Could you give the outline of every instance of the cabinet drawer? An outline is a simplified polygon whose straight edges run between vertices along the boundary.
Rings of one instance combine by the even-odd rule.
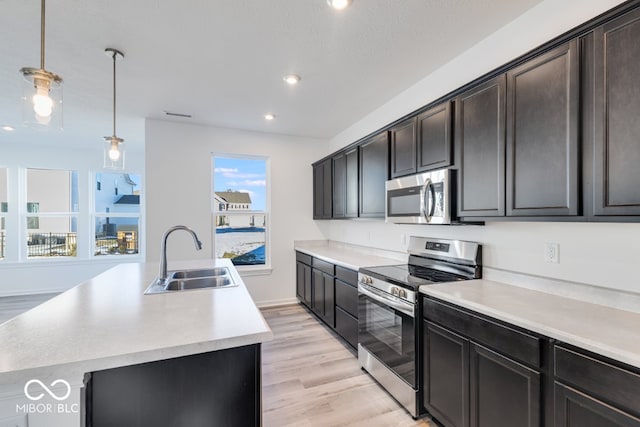
[[[529,334],[495,322],[482,318],[471,313],[425,297],[423,303],[423,314],[425,318],[455,331],[477,342],[485,345],[529,366],[539,368],[541,364],[541,338]]]
[[[311,265],[311,261],[312,257],[309,255],[305,254],[301,252],[296,251],[296,261],[304,263],[304,264]]]
[[[336,305],[351,315],[357,318],[358,316],[358,306],[357,308],[358,300],[358,293],[357,288],[351,286],[340,280],[335,280],[335,293]]]
[[[607,402],[636,415],[640,415],[640,375],[559,346],[555,346],[554,351],[555,357],[555,378],[585,391]]]
[[[357,287],[358,276],[358,272],[354,270],[349,269],[339,266],[335,266],[335,274],[336,278],[341,280],[346,283],[354,287]]]
[[[323,271],[323,272],[333,276],[334,274],[334,264],[321,260],[317,258],[313,257],[312,260],[312,264],[313,268]]]
[[[349,344],[355,348],[357,348],[358,340],[358,320],[340,308],[336,306],[335,315],[335,329]]]

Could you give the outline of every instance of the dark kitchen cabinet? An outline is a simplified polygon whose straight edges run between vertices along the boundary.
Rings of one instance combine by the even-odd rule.
[[[594,81],[595,95],[592,99],[593,104],[594,122],[593,131],[594,141],[589,147],[592,151],[592,161],[593,185],[591,189],[593,196],[592,214],[597,217],[640,215],[640,191],[638,185],[640,181],[640,121],[638,117],[640,110],[640,45],[640,11],[636,10],[597,28],[594,33],[593,65],[595,77]]]
[[[542,424],[543,404],[542,388],[541,347],[540,338],[441,302],[427,298],[423,299],[423,311],[425,319],[423,323],[423,364],[424,404],[426,409],[440,422],[447,427],[538,427]]]
[[[358,216],[358,151],[356,147],[352,149],[341,153],[333,157],[333,218],[354,218]]]
[[[261,344],[245,346],[93,372],[85,375],[83,411],[83,425],[95,427],[114,427],[118,426],[137,427],[173,427],[178,426],[201,427],[218,426],[222,427],[249,426],[261,426]]]
[[[314,268],[312,271],[312,308],[318,316],[322,318],[329,326],[333,327],[335,326],[334,319],[335,301],[334,292],[334,278],[330,275]]]
[[[296,252],[296,292],[298,299],[310,307],[312,303],[312,287],[311,268],[312,258],[310,255],[299,252]]]
[[[601,427],[613,426],[640,427],[640,375],[636,368],[625,368],[616,363],[564,345],[554,345],[555,401],[555,417],[556,425],[565,426],[596,426]]]
[[[506,117],[505,113],[506,95],[506,76],[502,75],[468,91],[457,98],[455,116],[456,133],[455,140],[458,171],[458,217],[499,217],[505,215],[505,135]]]
[[[579,89],[579,60],[577,40],[572,40],[507,72],[507,127],[506,150],[506,212],[508,216],[566,216],[579,214],[579,194],[581,177],[578,164]]]
[[[390,138],[391,156],[391,177],[394,178],[415,173],[416,171],[416,129],[417,125],[416,116],[402,122],[390,129],[389,134]]]
[[[332,215],[332,163],[331,159],[327,159],[313,166],[313,219],[331,219]]]
[[[448,101],[432,108],[418,115],[417,120],[417,172],[422,172],[447,167],[452,164],[452,103]]]
[[[385,190],[386,182],[389,177],[389,152],[388,133],[385,131],[373,137],[362,143],[359,147],[359,216],[367,218],[384,218],[385,214]]]
[[[336,266],[335,291],[335,326],[336,330],[354,349],[357,348],[358,338],[358,301],[357,278],[357,272],[340,266]]]

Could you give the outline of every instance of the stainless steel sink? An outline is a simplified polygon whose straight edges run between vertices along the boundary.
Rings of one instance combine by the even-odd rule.
[[[178,279],[169,281],[165,287],[165,291],[179,291],[195,289],[210,288],[217,288],[222,287],[235,286],[235,283],[227,276],[219,277],[202,277],[190,279]]]
[[[226,267],[218,267],[216,268],[171,271],[167,273],[167,279],[163,280],[158,278],[154,280],[144,293],[149,294],[176,292],[208,288],[218,288],[238,286],[230,275],[230,270]]]
[[[218,268],[199,269],[189,270],[175,271],[169,273],[169,279],[186,279],[206,277],[222,276],[229,275],[229,270],[225,267],[220,267]]]

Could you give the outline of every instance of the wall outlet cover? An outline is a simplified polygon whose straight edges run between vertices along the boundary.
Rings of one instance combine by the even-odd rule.
[[[559,264],[559,243],[553,243],[545,242],[544,247],[543,255],[545,263]]]

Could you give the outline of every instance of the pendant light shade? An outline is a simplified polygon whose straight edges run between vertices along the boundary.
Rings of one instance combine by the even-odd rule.
[[[125,165],[125,158],[124,139],[120,138],[116,136],[116,61],[124,59],[124,54],[116,49],[108,48],[104,51],[106,55],[112,58],[113,64],[113,132],[112,136],[104,136],[104,167],[110,169],[124,169]]]
[[[41,39],[40,68],[23,67],[20,70],[24,77],[22,102],[23,124],[37,127],[44,126],[62,128],[63,124],[62,119],[62,85],[63,81],[61,77],[45,69],[45,0],[41,0]]]

